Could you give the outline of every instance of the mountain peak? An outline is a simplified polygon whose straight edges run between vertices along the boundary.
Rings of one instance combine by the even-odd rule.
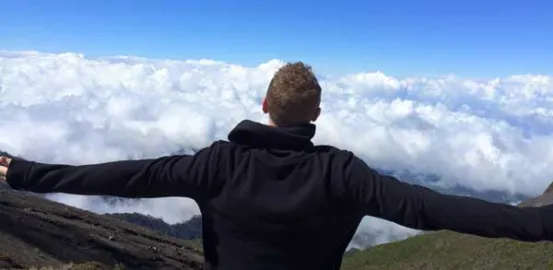
[[[518,206],[523,207],[536,207],[553,204],[553,181],[545,190],[540,196],[531,199],[523,202],[518,205]]]

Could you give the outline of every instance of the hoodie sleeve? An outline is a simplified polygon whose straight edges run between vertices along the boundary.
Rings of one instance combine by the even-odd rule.
[[[152,159],[118,161],[105,163],[77,166],[57,164],[47,164],[17,159],[13,159],[8,169],[7,182],[13,189],[29,191],[39,193],[51,193],[56,192],[83,195],[107,195],[134,198],[143,198],[177,196],[182,196],[197,199],[207,187],[211,179],[211,170],[209,166],[212,157],[210,148],[205,148],[193,155],[175,155]]]
[[[498,203],[494,203],[475,198],[442,194],[425,187],[402,182],[394,177],[380,174],[368,166],[360,159],[354,158],[347,172],[346,181],[346,192],[363,214],[380,218],[408,227],[421,230],[448,230],[491,238],[509,238],[524,241],[532,241],[553,240],[553,206],[538,208],[524,208]]]

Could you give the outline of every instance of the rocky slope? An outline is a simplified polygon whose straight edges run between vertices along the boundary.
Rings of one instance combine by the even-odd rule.
[[[106,269],[111,269],[115,265],[119,265],[126,269],[201,269],[203,264],[202,250],[198,246],[179,239],[170,237],[143,227],[126,222],[113,217],[99,215],[48,200],[22,192],[3,189],[0,192],[0,269],[26,269],[30,267],[59,266],[69,263],[81,263],[93,261],[104,265]]]

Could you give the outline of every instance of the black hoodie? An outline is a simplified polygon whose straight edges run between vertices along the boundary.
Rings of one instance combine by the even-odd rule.
[[[51,192],[91,195],[110,195],[124,197],[153,197],[180,196],[194,199],[200,207],[203,221],[203,239],[206,268],[222,270],[233,269],[339,269],[343,254],[362,218],[368,215],[385,219],[414,229],[427,230],[445,229],[487,237],[503,237],[527,241],[553,240],[553,207],[523,208],[466,197],[440,194],[424,187],[401,182],[392,177],[377,173],[351,152],[330,146],[315,146],[311,140],[315,133],[315,126],[311,124],[290,128],[278,128],[247,120],[238,124],[228,135],[229,141],[217,141],[193,155],[176,155],[144,160],[122,161],[80,166],[54,165],[13,159],[8,171],[7,180],[14,189],[22,189],[40,193]]]

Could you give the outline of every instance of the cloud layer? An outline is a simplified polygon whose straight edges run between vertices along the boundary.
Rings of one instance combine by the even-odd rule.
[[[274,59],[253,68],[208,60],[173,61],[123,57],[93,59],[74,53],[58,54],[0,51],[0,149],[38,161],[80,164],[131,158],[153,157],[185,149],[199,148],[216,139],[225,139],[229,130],[242,119],[265,121],[259,105],[272,74],[284,63]],[[395,78],[379,72],[354,74],[336,78],[325,77],[321,79],[323,90],[323,113],[317,124],[316,142],[353,150],[374,167],[439,175],[443,185],[460,184],[473,189],[517,192],[531,196],[541,193],[553,178],[553,82],[551,77],[536,75],[522,75],[478,81],[454,77],[430,78]],[[117,209],[105,207],[96,198],[53,194],[53,199],[98,212],[135,211],[162,217],[169,222],[182,221],[197,212],[197,207],[187,199],[172,198],[147,200]],[[374,223],[362,226],[359,231],[370,230],[382,222],[366,219]],[[395,226],[385,228],[401,228],[401,235],[406,232],[404,228]]]

